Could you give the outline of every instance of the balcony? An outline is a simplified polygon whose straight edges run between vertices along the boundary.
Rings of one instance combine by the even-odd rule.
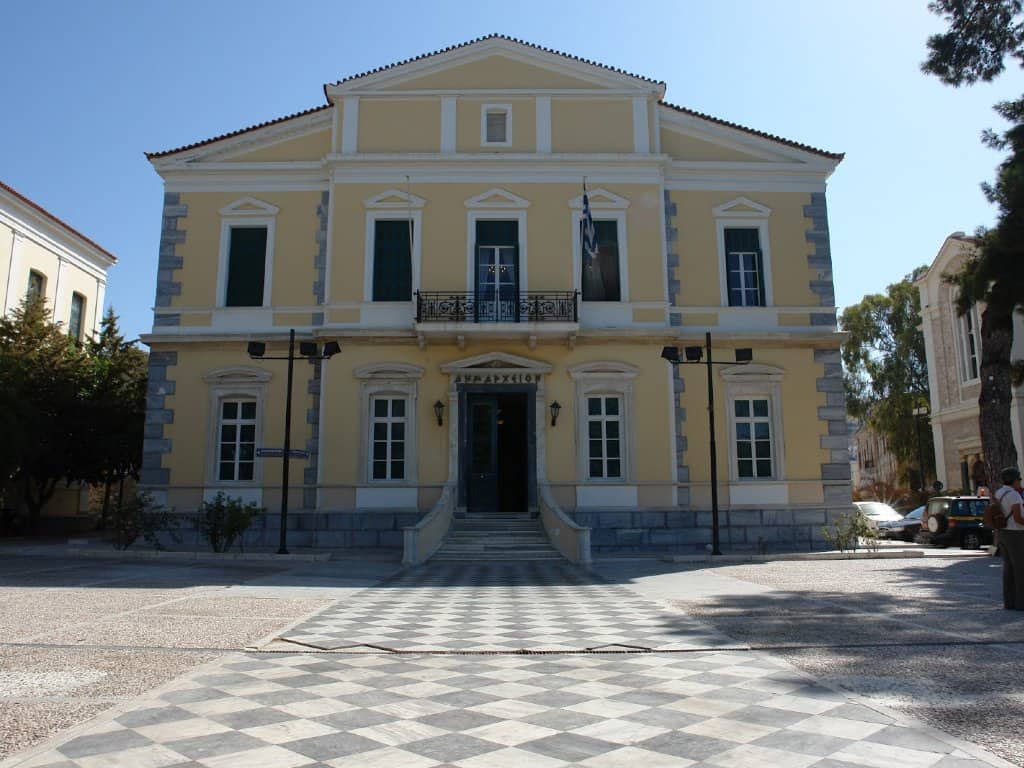
[[[416,324],[431,323],[563,323],[578,324],[579,310],[579,291],[557,291],[510,293],[497,294],[493,291],[465,292],[434,291],[416,291]]]

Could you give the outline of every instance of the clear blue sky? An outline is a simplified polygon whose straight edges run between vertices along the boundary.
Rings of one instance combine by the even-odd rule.
[[[175,147],[324,103],[321,84],[496,31],[667,82],[668,101],[848,156],[828,184],[837,302],[844,307],[900,278],[917,265],[930,262],[947,233],[991,223],[994,214],[978,186],[992,177],[999,155],[980,146],[980,130],[999,125],[991,104],[1024,93],[1024,76],[1016,69],[992,84],[954,90],[919,72],[926,36],[944,25],[926,11],[925,0],[796,1],[632,2],[388,2],[194,2],[8,0],[4,5],[0,68],[0,178],[115,253],[121,261],[110,273],[108,296],[130,338],[150,329],[163,188],[142,152]]]

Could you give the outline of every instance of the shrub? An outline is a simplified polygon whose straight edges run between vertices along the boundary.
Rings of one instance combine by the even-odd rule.
[[[176,531],[178,520],[163,506],[155,504],[151,495],[144,492],[136,492],[121,503],[114,511],[114,522],[115,534],[114,547],[119,550],[126,550],[141,536],[144,541],[155,549],[164,549],[159,537],[160,532],[167,532],[175,542],[181,541]]]
[[[257,506],[254,502],[244,503],[241,498],[227,496],[221,491],[212,500],[203,502],[200,507],[198,519],[198,527],[201,534],[210,544],[214,552],[221,553],[229,551],[237,539],[241,543],[242,536],[257,516],[265,512],[264,508]]]
[[[849,550],[854,551],[862,544],[872,551],[878,550],[878,534],[876,529],[859,509],[855,508],[849,512],[837,518],[831,526],[821,529],[825,540],[841,552]]]

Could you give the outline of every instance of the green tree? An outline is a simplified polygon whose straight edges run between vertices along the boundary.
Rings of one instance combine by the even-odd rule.
[[[902,467],[918,467],[926,476],[932,468],[928,457],[933,456],[931,430],[915,423],[914,409],[929,405],[929,387],[923,335],[920,329],[920,302],[918,290],[912,282],[928,268],[921,266],[901,281],[888,286],[885,293],[865,296],[859,303],[846,308],[840,318],[840,326],[848,335],[842,349],[848,414],[863,421],[884,438]],[[922,453],[926,466],[919,468]],[[918,438],[919,426],[921,443],[919,452]]]
[[[111,490],[114,485],[118,486],[118,508],[123,500],[124,481],[130,477],[137,477],[141,459],[144,428],[145,402],[147,383],[147,355],[132,343],[125,340],[118,326],[118,318],[110,307],[102,320],[100,334],[87,344],[88,362],[88,389],[82,421],[82,433],[76,465],[81,480],[96,485],[102,485],[104,490],[100,524],[105,524],[109,517]]]
[[[42,508],[53,495],[61,481],[69,481],[75,477],[76,446],[87,378],[86,356],[80,345],[54,324],[42,298],[29,297],[8,317],[0,318],[0,402],[3,406],[4,447],[3,454],[4,476],[26,506],[32,523],[37,520]]]
[[[995,182],[983,185],[985,196],[999,208],[996,226],[977,230],[977,246],[960,271],[947,279],[959,288],[958,309],[962,314],[975,304],[981,306],[981,342],[979,426],[986,463],[993,469],[1017,464],[1017,453],[1013,441],[1010,417],[1012,390],[1012,365],[1010,355],[1013,338],[1013,314],[1024,301],[1024,275],[1021,271],[1024,224],[1024,98],[995,105],[997,113],[1012,124],[1010,128],[1000,134],[990,130],[983,133],[983,142],[992,148],[1010,153],[997,169]],[[933,35],[927,40],[928,56],[921,68],[950,85],[958,86],[990,81],[1003,72],[1008,57],[1024,65],[1024,20],[1021,0],[936,0],[927,7],[950,24],[946,33]]]

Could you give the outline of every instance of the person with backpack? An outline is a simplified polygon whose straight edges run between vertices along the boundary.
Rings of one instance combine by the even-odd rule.
[[[1022,496],[1021,472],[1015,467],[1008,467],[1001,472],[1002,486],[994,493],[994,498],[1000,505],[1006,525],[999,530],[999,545],[1002,551],[1003,563],[1003,599],[1005,608],[1011,610],[1024,610],[1024,509],[1024,500]]]

